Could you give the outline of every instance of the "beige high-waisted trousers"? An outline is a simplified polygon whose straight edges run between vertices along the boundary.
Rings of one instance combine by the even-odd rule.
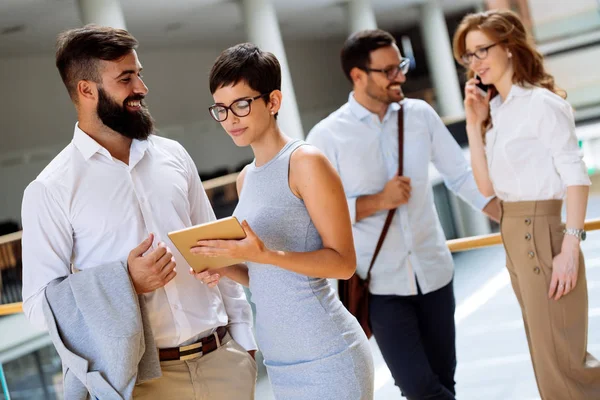
[[[584,259],[581,253],[577,283],[575,289],[557,301],[548,297],[552,274],[552,258],[560,253],[563,237],[564,224],[561,223],[562,200],[544,200],[546,201],[502,202],[502,212],[501,231],[507,258],[507,266],[515,294],[520,304],[534,370],[539,391],[543,400],[583,400],[600,399],[600,363],[587,352],[588,302],[587,285]]]

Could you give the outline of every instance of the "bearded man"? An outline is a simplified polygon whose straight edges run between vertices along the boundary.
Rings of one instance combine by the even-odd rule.
[[[211,289],[187,273],[189,265],[170,243],[167,232],[215,220],[214,214],[191,158],[180,143],[153,135],[154,123],[144,101],[149,90],[142,80],[142,67],[136,52],[138,41],[125,30],[88,25],[61,33],[58,39],[56,65],[76,109],[78,118],[73,139],[25,190],[22,208],[23,287],[24,311],[31,323],[42,328],[48,327],[46,292],[51,282],[71,279],[73,271],[97,270],[119,261],[123,265],[131,282],[130,288],[144,301],[155,345],[158,349],[162,377],[139,384],[133,389],[133,398],[180,399],[253,399],[256,380],[256,367],[253,357],[256,346],[252,331],[252,313],[241,286],[228,279],[222,279],[217,287]],[[110,326],[114,315],[132,307],[128,303],[106,315],[106,323],[88,327],[88,331],[120,333],[120,326]],[[74,346],[79,338],[64,329],[60,334]],[[73,311],[81,305],[74,302]],[[92,365],[99,360],[86,360]],[[66,311],[53,309],[55,314]],[[85,302],[85,292],[80,299]]]

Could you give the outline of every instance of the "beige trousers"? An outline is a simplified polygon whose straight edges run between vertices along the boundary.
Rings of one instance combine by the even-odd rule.
[[[581,400],[600,399],[600,363],[587,352],[588,308],[588,297],[584,258],[580,252],[580,263],[577,284],[574,290],[557,301],[548,297],[552,274],[552,260],[561,250],[564,226],[561,222],[561,211],[562,201],[558,200],[524,202],[502,202],[502,213],[501,231],[506,253],[508,269],[514,291],[521,307],[530,353],[540,394],[543,400]]]
[[[255,360],[238,344],[227,334],[223,340],[223,345],[215,351],[203,356],[183,361],[178,360],[161,362],[162,377],[136,386],[133,393],[133,399],[138,400],[154,399],[161,400],[247,400],[254,399],[257,369]]]

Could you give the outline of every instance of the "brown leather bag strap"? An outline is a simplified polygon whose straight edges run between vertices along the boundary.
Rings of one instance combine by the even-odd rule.
[[[398,168],[398,176],[403,176],[403,157],[404,151],[403,153],[404,147],[403,145],[404,141],[404,128],[403,107],[401,103],[398,112],[398,143],[399,147],[398,154],[398,159],[399,163]]]
[[[371,276],[371,271],[385,239],[395,213],[397,209],[389,210],[381,233],[372,258],[368,271],[365,283],[368,286]],[[398,175],[402,177],[403,171],[403,150],[404,128],[403,107],[401,103],[398,112],[398,159],[399,163],[398,170]]]

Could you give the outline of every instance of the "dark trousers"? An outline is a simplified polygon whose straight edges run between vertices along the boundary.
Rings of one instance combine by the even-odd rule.
[[[385,361],[392,374],[396,384],[401,390],[403,395],[410,400],[440,400],[455,399],[455,384],[454,377],[456,366],[455,333],[455,323],[454,319],[455,303],[452,281],[448,285],[436,291],[423,295],[420,290],[415,296],[370,295],[370,319],[372,330]]]

